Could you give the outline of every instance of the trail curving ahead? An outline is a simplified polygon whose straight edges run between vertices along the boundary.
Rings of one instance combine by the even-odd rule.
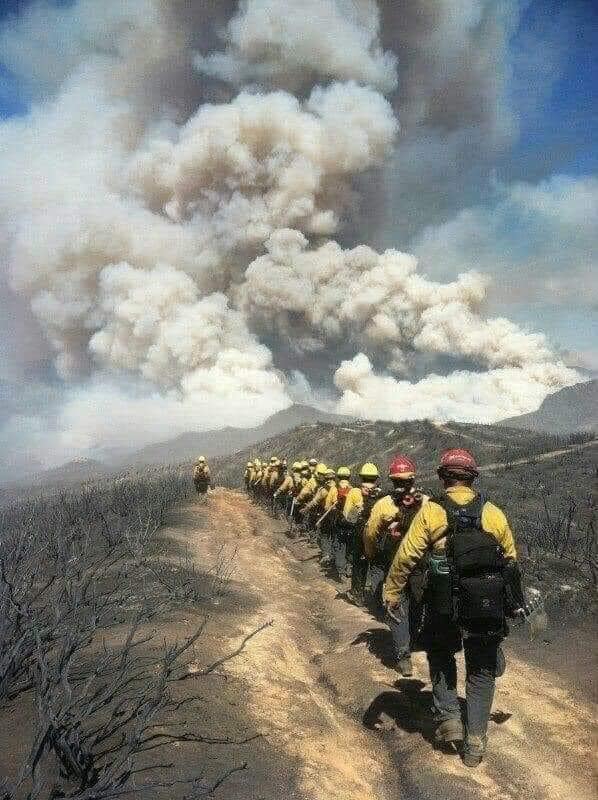
[[[508,673],[498,681],[487,761],[475,771],[464,767],[457,755],[436,751],[431,743],[432,730],[427,713],[430,690],[424,656],[416,655],[416,676],[406,681],[386,665],[388,641],[384,627],[342,598],[342,587],[323,577],[310,546],[287,539],[284,523],[273,521],[240,493],[219,489],[211,493],[208,505],[190,504],[179,517],[175,538],[185,540],[197,565],[213,561],[223,546],[236,553],[232,578],[234,589],[258,599],[242,618],[241,630],[248,632],[270,619],[273,624],[249,642],[242,656],[225,665],[229,680],[239,682],[243,711],[262,734],[273,754],[266,773],[252,774],[251,757],[242,787],[223,789],[227,798],[247,797],[268,800],[280,798],[283,765],[293,763],[294,781],[285,791],[284,800],[417,800],[439,798],[446,800],[588,800],[595,797],[592,769],[592,735],[595,731],[596,707],[582,702],[562,685],[557,675],[527,664],[508,651]],[[238,642],[239,607],[230,619],[232,634],[227,641],[227,620],[220,616],[224,650]]]

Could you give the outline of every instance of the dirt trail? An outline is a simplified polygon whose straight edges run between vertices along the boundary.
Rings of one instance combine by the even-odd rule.
[[[574,445],[556,450],[535,454],[528,457],[518,459],[506,462],[499,462],[483,465],[479,468],[481,472],[486,471],[492,471],[496,469],[504,468],[532,463],[551,459],[567,453],[574,453],[580,450],[589,448],[598,447],[598,440],[592,440],[592,441]]]
[[[431,728],[427,710],[431,702],[425,658],[416,655],[416,677],[402,680],[387,664],[388,638],[385,627],[342,599],[343,587],[324,578],[309,546],[287,539],[282,523],[273,522],[239,493],[217,489],[205,507],[190,507],[177,531],[177,538],[185,538],[198,565],[212,560],[222,545],[235,550],[234,584],[259,601],[248,608],[241,628],[247,633],[269,619],[274,624],[250,641],[244,654],[225,666],[230,678],[244,688],[239,702],[255,727],[262,733],[273,755],[269,774],[255,779],[277,782],[278,763],[293,763],[296,773],[293,787],[283,796],[289,800],[411,800],[442,797],[446,800],[522,800],[588,800],[595,797],[592,769],[592,734],[596,708],[580,704],[553,675],[525,663],[510,652],[508,672],[499,682],[490,732],[491,741],[488,759],[479,770],[467,770],[456,755],[436,751],[431,743]],[[252,785],[247,798],[275,797],[262,785]],[[231,635],[225,646],[238,643],[239,617],[230,622]],[[219,621],[221,631],[228,631],[226,613]]]

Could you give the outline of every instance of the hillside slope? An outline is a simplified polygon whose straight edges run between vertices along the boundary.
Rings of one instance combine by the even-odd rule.
[[[425,421],[398,423],[381,422],[338,425],[322,423],[298,428],[266,440],[258,448],[252,447],[214,463],[216,481],[231,488],[240,485],[246,461],[257,456],[284,455],[290,460],[314,455],[333,466],[347,465],[354,469],[366,461],[375,461],[384,476],[393,454],[399,451],[410,455],[418,464],[420,485],[432,493],[440,489],[435,473],[439,452],[450,447],[466,447],[474,452],[482,469],[479,483],[481,490],[509,510],[509,516],[519,531],[529,533],[529,541],[548,536],[552,528],[559,528],[561,536],[564,516],[571,512],[577,536],[585,536],[595,513],[594,490],[597,464],[598,444],[591,436],[561,437],[499,426],[448,423],[440,426]]]
[[[501,421],[500,425],[556,434],[563,434],[579,431],[598,431],[598,379],[566,388],[547,397],[537,411]]]
[[[175,438],[148,446],[123,459],[119,466],[177,463],[191,460],[202,454],[210,458],[227,455],[260,442],[266,438],[283,433],[303,424],[314,424],[318,422],[341,422],[347,418],[325,412],[309,406],[296,404],[271,416],[262,425],[252,428],[237,428],[229,427],[218,430],[185,433]]]

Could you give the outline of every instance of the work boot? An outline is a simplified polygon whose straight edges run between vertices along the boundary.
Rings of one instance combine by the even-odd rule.
[[[397,668],[400,673],[405,677],[411,677],[413,674],[413,666],[411,657],[409,654],[400,658],[397,662]]]
[[[487,738],[483,736],[478,736],[468,735],[463,746],[462,757],[463,763],[468,767],[473,768],[478,766],[483,759],[486,749]]]
[[[438,743],[452,743],[464,740],[464,729],[462,721],[458,718],[445,720],[439,724],[435,732],[435,738]]]

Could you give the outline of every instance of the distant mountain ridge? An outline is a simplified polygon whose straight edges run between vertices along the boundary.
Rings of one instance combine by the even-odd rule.
[[[218,430],[185,433],[175,438],[147,446],[119,461],[119,466],[134,466],[185,462],[202,455],[211,458],[229,455],[257,444],[271,437],[284,433],[302,425],[324,422],[335,423],[350,422],[352,418],[322,411],[306,405],[296,404],[269,417],[262,425],[252,428],[237,428],[229,427]]]
[[[593,431],[598,432],[598,380],[593,380],[568,387],[546,397],[539,409],[531,413],[508,419],[502,420],[498,425],[556,434],[564,434],[582,431]]]

